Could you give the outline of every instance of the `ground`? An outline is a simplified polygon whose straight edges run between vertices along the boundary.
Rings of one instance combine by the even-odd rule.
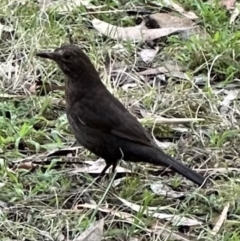
[[[4,241],[9,240],[58,240],[87,240],[79,236],[93,224],[96,237],[91,240],[130,240],[222,240],[235,241],[240,240],[240,211],[238,206],[240,198],[239,153],[239,123],[240,111],[238,98],[240,65],[239,60],[240,47],[239,32],[240,20],[236,18],[230,24],[231,12],[216,3],[184,0],[178,2],[187,11],[194,12],[198,17],[197,24],[203,32],[186,37],[174,34],[146,42],[115,39],[103,35],[92,27],[91,20],[96,18],[116,26],[134,26],[142,18],[140,14],[126,12],[126,9],[140,9],[154,14],[164,10],[156,4],[139,1],[92,1],[92,5],[80,6],[66,12],[55,8],[44,8],[42,4],[36,1],[13,1],[2,0],[0,4],[1,28],[0,51],[1,55],[0,76],[0,111],[0,239]],[[87,53],[108,89],[132,112],[163,146],[165,152],[186,164],[210,179],[205,188],[199,188],[182,177],[168,170],[146,164],[121,162],[117,174],[106,177],[99,183],[93,182],[96,175],[103,167],[100,160],[83,148],[74,146],[75,139],[70,129],[65,115],[64,83],[63,75],[54,63],[35,57],[36,51],[51,50],[69,41],[69,37]],[[158,73],[145,77],[138,72],[163,65],[168,61],[174,61],[178,74],[187,74],[187,78],[177,78]],[[143,49],[155,49],[159,47],[153,60],[148,63],[144,62],[139,54]],[[158,116],[169,119],[184,118],[185,122],[159,123]],[[188,219],[177,221],[172,219],[175,214]],[[93,175],[86,167],[87,164],[95,170]],[[96,224],[104,227],[97,234]],[[159,214],[170,214],[168,220]],[[190,118],[199,118],[198,121],[186,120]],[[102,224],[96,222],[103,219]]]

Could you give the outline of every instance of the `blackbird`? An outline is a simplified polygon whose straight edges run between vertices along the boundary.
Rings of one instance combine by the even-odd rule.
[[[164,153],[156,144],[149,133],[145,130],[135,117],[127,110],[121,102],[110,93],[102,82],[98,73],[88,57],[79,47],[71,44],[67,44],[58,48],[53,52],[40,52],[35,55],[40,57],[50,59],[56,62],[66,77],[65,91],[66,97],[66,112],[69,123],[72,130],[78,143],[85,147],[93,153],[105,159],[106,165],[99,176],[104,175],[107,169],[111,166],[113,173],[119,160],[123,159],[127,161],[138,162],[144,162],[168,167],[192,181],[200,186],[205,180],[205,178],[188,167]]]

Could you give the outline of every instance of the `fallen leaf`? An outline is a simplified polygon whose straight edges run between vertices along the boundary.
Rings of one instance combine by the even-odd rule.
[[[225,7],[227,10],[231,10],[235,8],[236,0],[221,0],[221,5]]]
[[[192,20],[196,19],[194,20],[198,19],[198,16],[193,12],[189,11],[185,11],[185,9],[181,6],[173,1],[169,0],[163,0],[163,4],[164,3],[166,7],[171,7],[175,10],[180,13],[184,16],[190,19],[194,19]]]
[[[5,202],[0,200],[0,210],[7,208],[8,208],[8,204]]]
[[[66,241],[66,238],[62,233],[58,233],[60,234],[56,235],[56,241]]]
[[[128,91],[128,89],[134,88],[138,86],[136,83],[127,83],[129,84],[124,84],[122,87],[123,90]]]
[[[165,184],[164,184],[160,181],[153,183],[150,185],[151,190],[156,194],[170,198],[177,198],[185,196],[185,193],[181,192],[177,192],[172,190],[170,187]]]
[[[224,91],[226,95],[223,100],[220,104],[220,112],[222,115],[226,115],[227,114],[229,109],[230,109],[230,104],[231,106],[232,101],[236,99],[238,95],[239,91],[239,90],[226,90]]]
[[[29,83],[25,83],[25,87],[30,93],[34,94],[38,94],[40,96],[44,96],[51,92],[55,91],[56,90],[65,90],[65,85],[59,85],[52,83],[44,83],[41,81],[36,81],[30,84]]]
[[[7,39],[11,39],[11,35],[15,34],[14,33],[14,28],[11,26],[4,25],[0,23],[0,39],[4,41],[9,40]]]
[[[112,25],[98,19],[94,18],[92,21],[93,26],[96,30],[105,35],[113,39],[118,40],[142,41],[148,41],[167,36],[173,33],[181,31],[185,31],[193,28],[194,27],[172,28],[168,28],[150,29],[146,29],[146,27],[143,27],[143,24],[135,26],[136,27],[120,27]]]
[[[61,107],[65,107],[66,105],[66,101],[67,100],[53,97],[50,99],[50,103],[53,105]]]
[[[56,1],[50,0],[38,0],[40,8],[44,10],[48,9],[52,9],[57,10],[57,12],[61,14],[65,14],[70,12],[77,7],[82,6],[93,9],[105,7],[103,6],[98,6],[92,5],[90,0],[67,0],[69,1],[61,0]]]
[[[189,80],[189,78],[186,74],[181,71],[184,68],[176,64],[166,63],[163,64],[165,65],[154,68],[150,68],[146,70],[137,73],[144,76],[151,75],[156,75],[160,73],[163,73],[170,77],[175,77],[177,78]]]
[[[155,143],[156,143],[158,147],[164,150],[169,148],[177,146],[176,145],[176,144],[172,142],[161,142],[155,139]]]
[[[204,86],[206,84],[207,80],[207,76],[206,76],[202,74],[199,75],[194,77],[193,80],[194,84],[200,86]]]
[[[195,25],[195,23],[190,19],[170,13],[156,13],[149,15],[150,20],[151,19],[154,19],[158,24],[161,28],[180,27],[191,27]]]
[[[75,240],[72,241],[94,241],[101,240],[103,235],[104,219],[102,219],[97,222],[93,224],[87,229],[77,237],[73,239]]]
[[[106,165],[104,160],[103,159],[99,159],[96,161],[92,162],[92,165],[88,166],[86,166],[74,169],[74,170],[69,172],[70,174],[85,173],[91,173],[100,174],[103,169],[105,166]],[[119,166],[117,166],[115,170],[115,172],[120,173],[131,173],[131,170],[129,170]],[[111,172],[111,168],[109,168],[106,172],[106,173],[110,173]]]
[[[37,0],[38,4],[41,9],[46,9],[51,3],[52,5],[53,0]]]
[[[179,71],[174,70],[172,71],[168,71],[170,70],[163,66],[162,67],[152,68],[139,72],[137,73],[144,76],[144,75],[148,76],[146,75],[157,75],[159,73],[165,73],[167,76],[172,77],[176,77],[176,78],[189,80],[188,76],[186,74]]]
[[[215,174],[219,173],[224,174],[231,173],[236,172],[234,173],[240,174],[240,169],[238,168],[209,168],[205,169],[201,168],[202,169],[198,169],[197,168],[198,172],[202,173],[206,173],[206,172],[212,175]],[[194,168],[193,170],[195,170]]]
[[[23,99],[28,98],[24,95],[20,95],[12,94],[4,93],[0,93],[0,98],[5,99]]]
[[[95,204],[90,204],[87,203],[83,204],[79,204],[75,206],[75,209],[84,208],[86,208],[94,210],[97,208],[98,208],[98,210],[102,212],[112,214],[110,215],[116,216],[124,220],[132,222],[135,220],[134,216],[132,214],[120,211],[116,211],[112,209],[108,208],[102,208],[97,206],[99,205]]]
[[[191,19],[184,17],[186,16],[179,16],[173,13],[156,13],[149,15],[149,19],[154,19],[158,25],[159,26],[162,28],[179,28],[188,27],[190,28],[185,31],[183,31],[177,34],[182,39],[187,39],[191,36],[194,35],[198,35],[200,39],[201,38],[205,38],[207,35],[206,31],[199,26],[197,26],[195,22],[194,23]]]
[[[48,157],[63,156],[67,156],[69,154],[74,155],[78,152],[79,146],[74,146],[76,147],[59,148],[52,150],[40,154],[24,157],[26,158],[19,159],[14,162],[17,164],[21,163],[20,164],[24,162],[32,162],[34,159],[34,163],[40,163],[44,162],[42,161]]]
[[[231,204],[227,203],[222,211],[222,212],[212,231],[211,230],[212,235],[214,235],[215,236],[220,230],[224,222],[227,218],[227,215],[230,205]]]
[[[0,77],[4,78],[5,79],[10,80],[14,74],[18,72],[19,69],[18,66],[13,66],[13,63],[10,61],[6,62],[8,63],[0,63]]]
[[[122,183],[120,182],[122,182],[127,178],[125,177],[121,178],[115,179],[112,185],[112,187],[116,187]]]
[[[157,49],[144,49],[139,52],[139,54],[141,58],[145,63],[149,63],[152,62],[159,49],[160,48],[155,48]]]
[[[230,24],[234,23],[237,17],[239,16],[240,12],[240,3],[239,3],[237,4],[236,5],[236,6],[234,10],[233,9],[230,19],[229,23],[230,21]]]
[[[170,118],[156,117],[148,116],[142,119],[139,119],[140,122],[143,123],[149,122],[155,124],[183,124],[195,122],[202,122],[206,120],[203,118]]]
[[[162,238],[163,236],[163,240],[169,240],[186,241],[198,241],[195,238],[191,237],[189,237],[179,232],[174,231],[169,227],[166,226],[168,225],[164,225],[158,222],[154,224],[151,227],[152,232],[157,234],[159,235],[160,233]]]
[[[14,167],[13,170],[17,170],[22,169],[31,171],[29,170],[32,170],[35,166],[36,168],[36,164],[34,164],[31,162],[25,162],[21,163]]]
[[[194,218],[187,218],[181,215],[167,214],[163,213],[159,213],[160,210],[166,210],[166,207],[147,207],[147,208],[140,205],[135,204],[128,201],[122,198],[118,197],[117,197],[122,203],[133,210],[137,212],[141,211],[145,209],[145,210],[143,213],[147,216],[155,217],[159,219],[162,219],[170,221],[175,226],[192,226],[201,225],[202,223],[202,222]]]

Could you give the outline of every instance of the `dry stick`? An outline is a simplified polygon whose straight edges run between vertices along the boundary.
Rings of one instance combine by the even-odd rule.
[[[153,122],[155,122],[157,124],[184,124],[194,122],[202,122],[206,120],[203,118],[169,118],[171,119],[164,118],[160,117],[162,118],[145,117],[147,118],[138,119],[140,123]]]
[[[223,224],[226,219],[227,213],[229,209],[230,204],[228,202],[222,211],[221,215],[220,215],[218,220],[215,225],[212,231],[211,230],[212,235],[216,235],[219,231],[221,228]]]
[[[240,173],[240,168],[211,168],[203,169],[197,168],[199,169],[192,169],[197,171],[200,172],[206,172],[221,173],[225,173],[234,172],[234,171],[238,173]]]

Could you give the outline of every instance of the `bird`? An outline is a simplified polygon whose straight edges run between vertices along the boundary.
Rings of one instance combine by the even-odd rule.
[[[119,161],[123,159],[124,161],[149,163],[155,165],[168,167],[201,187],[205,182],[205,178],[179,161],[166,154],[163,150],[159,148],[150,134],[140,123],[135,116],[131,114],[119,100],[113,96],[101,80],[99,74],[88,56],[77,45],[71,44],[64,44],[52,51],[37,52],[35,56],[52,60],[57,64],[65,76],[66,115],[71,129],[78,143],[96,155],[104,159],[106,164],[99,176],[103,176],[108,169],[112,166],[112,172],[114,172]]]

